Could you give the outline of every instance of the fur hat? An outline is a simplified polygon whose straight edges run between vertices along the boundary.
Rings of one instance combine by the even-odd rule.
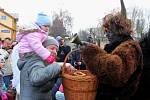
[[[110,32],[120,35],[129,35],[133,33],[132,25],[131,20],[127,18],[125,5],[124,4],[123,0],[120,0],[121,6],[121,11],[119,12],[114,12],[105,16],[103,19],[103,26],[102,24],[104,31],[105,32]]]
[[[119,12],[117,12],[110,14],[106,15],[103,19],[103,26],[104,32],[110,32],[120,35],[130,35],[132,32],[132,27],[131,20],[126,18],[126,20],[123,15]]]
[[[55,46],[59,47],[59,45],[58,41],[54,38],[49,36],[43,43],[43,46],[46,47],[50,45],[57,45]]]
[[[53,21],[49,18],[51,17],[43,13],[38,13],[37,17],[36,22],[39,26],[46,25],[51,25],[51,21]]]

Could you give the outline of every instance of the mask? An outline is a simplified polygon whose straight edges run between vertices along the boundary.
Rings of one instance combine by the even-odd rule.
[[[108,38],[109,42],[112,42],[110,43],[117,41],[118,40],[118,36],[114,33],[110,32],[106,32],[108,33],[105,33],[107,38]]]

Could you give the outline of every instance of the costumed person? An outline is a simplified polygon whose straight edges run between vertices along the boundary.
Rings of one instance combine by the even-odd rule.
[[[2,69],[5,65],[6,59],[7,59],[9,55],[7,51],[3,49],[0,49],[0,97],[2,95],[3,91],[4,89],[5,91],[4,87],[3,74],[4,74]]]
[[[43,59],[36,54],[30,53],[31,54],[26,54],[23,58],[18,60],[18,67],[20,71],[20,100],[51,100],[51,90],[54,84],[54,79],[60,75],[63,64],[63,62],[61,63],[54,62],[51,64],[50,64],[47,62],[43,61]],[[57,52],[59,45],[59,43],[54,38],[50,37],[49,37],[43,42],[43,46],[56,56],[57,56]],[[67,63],[66,62],[66,67],[69,71],[73,71],[75,70],[73,66],[71,64]]]
[[[2,49],[3,43],[1,37],[0,40],[0,49]]]
[[[28,23],[23,26],[19,30],[18,34],[17,35],[17,41],[19,45],[19,56],[21,57],[20,59],[26,55],[27,54],[29,54],[34,53],[38,55],[45,61],[51,64],[52,63],[53,63],[55,59],[54,55],[51,54],[47,49],[43,47],[42,42],[47,38],[49,30],[49,26],[51,25],[51,21],[50,16],[47,15],[43,13],[39,13],[37,16],[37,18],[35,22]]]
[[[150,50],[150,28],[148,32],[148,33],[145,34],[139,41],[140,45],[142,49],[143,55],[143,69],[142,71],[140,80],[137,92],[135,94],[131,100],[150,100],[150,58],[149,54]]]
[[[12,86],[11,88],[12,82],[11,81],[13,78],[12,66],[13,68],[12,64],[11,55],[11,49],[13,48],[11,47],[5,47],[7,48],[7,52],[10,54],[9,55],[5,62],[5,66],[2,68],[3,74],[4,72],[3,78],[5,85],[7,89],[7,90],[11,90]],[[10,51],[9,53],[8,51]]]
[[[132,36],[131,38],[132,29],[130,20],[126,18],[126,13],[122,13],[126,11],[121,11],[121,12],[110,14],[105,16],[103,20],[103,28],[107,38],[108,38],[109,42],[110,43],[105,45],[104,50],[98,46],[93,44],[87,44],[87,46],[83,46],[81,49],[81,53],[84,61],[86,64],[87,68],[92,74],[96,75],[99,81],[97,92],[96,100],[130,100],[130,99],[134,94],[137,89],[137,88],[139,81],[140,74],[142,69],[143,61],[143,57],[141,48],[138,42],[133,40]],[[123,0],[121,0],[122,7],[123,5],[124,7]]]
[[[7,37],[6,37],[3,42],[3,47],[2,48],[6,50],[8,49],[6,48],[10,48],[12,46],[12,42],[11,38]]]

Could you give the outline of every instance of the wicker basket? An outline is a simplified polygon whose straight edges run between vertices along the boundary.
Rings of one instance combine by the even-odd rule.
[[[65,100],[95,100],[97,88],[97,84],[98,82],[96,76],[92,75],[88,70],[79,70],[75,73],[81,73],[81,75],[67,74],[64,70],[62,74],[63,78],[63,84],[64,90]],[[65,68],[65,64],[68,57],[71,53],[71,51],[66,57],[64,63],[64,67],[62,68]]]

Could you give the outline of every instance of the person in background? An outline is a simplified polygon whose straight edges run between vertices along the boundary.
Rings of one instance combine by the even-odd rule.
[[[4,71],[3,73],[2,69],[5,65],[5,62],[9,55],[7,51],[3,49],[0,49],[0,92],[2,92],[3,87],[4,83],[3,81],[3,77]]]
[[[92,43],[94,43],[94,40],[92,36],[93,35],[89,35],[87,38],[87,42]]]
[[[54,79],[60,75],[63,64],[63,62],[58,62],[60,63],[55,62],[55,61],[51,64],[48,63],[43,61],[38,55],[34,53],[29,53],[31,54],[26,54],[23,58],[18,60],[18,67],[21,72],[20,73],[20,100],[51,100],[51,90],[54,84]],[[43,46],[47,49],[54,55],[57,56],[57,52],[59,45],[59,43],[53,37],[49,37],[43,42]],[[66,67],[69,71],[73,71],[75,70],[73,66],[67,62]],[[32,55],[32,59],[31,57]]]
[[[12,45],[12,40],[8,37],[7,36],[4,40],[3,45],[4,50],[6,48],[10,48]]]
[[[3,76],[3,71],[1,70],[4,66],[5,64],[4,60],[5,62],[4,58],[5,59],[2,53],[2,49],[0,49],[0,100],[2,100],[2,97],[5,97],[7,100],[7,96],[5,95],[4,94],[3,85],[4,87]]]
[[[57,36],[56,39],[59,43],[59,47],[57,57],[57,62],[64,62],[64,60],[67,54],[71,51],[71,47],[65,44],[65,42],[64,38],[60,37],[62,36]],[[68,62],[70,62],[69,58],[67,61]]]
[[[76,69],[81,70],[86,70],[86,66],[83,61],[80,51],[80,45],[81,44],[77,45],[77,49],[79,49],[73,52],[72,53],[70,59],[71,59],[71,63]],[[76,49],[75,47],[74,49]]]
[[[6,91],[9,85],[8,86],[9,82],[8,80],[6,83],[7,78],[5,77],[4,77],[6,73],[5,72],[7,71],[6,66],[8,62],[9,54],[6,50],[2,49],[0,49],[0,64],[1,68],[0,69],[3,76],[3,81],[5,84],[3,85],[7,87],[6,89],[5,87]],[[6,78],[6,79],[5,80],[5,78]],[[8,83],[8,84],[7,85],[7,83]]]
[[[12,48],[12,42],[11,38],[7,37],[6,37],[3,42],[3,44],[2,48],[6,50],[9,50],[7,49]]]
[[[4,41],[5,40],[1,40],[0,45],[0,49],[3,49]]]
[[[57,53],[57,57],[56,61],[59,62],[64,62],[66,55],[71,51],[71,47],[65,44],[65,42],[64,38],[60,37],[62,36],[57,36],[56,39],[59,43],[59,48]],[[59,76],[56,80],[56,82],[53,88],[52,89],[52,100],[56,100],[55,95],[57,91],[58,91],[60,86],[62,83],[62,78],[60,77]],[[69,58],[67,61],[69,64],[71,62]]]
[[[19,100],[20,90],[20,72],[17,65],[17,62],[19,58],[19,54],[18,51],[19,47],[18,44],[14,46],[12,51],[11,56],[12,65],[13,67],[12,66],[13,75],[13,79],[11,80],[12,82],[12,87],[16,92],[16,100]]]

